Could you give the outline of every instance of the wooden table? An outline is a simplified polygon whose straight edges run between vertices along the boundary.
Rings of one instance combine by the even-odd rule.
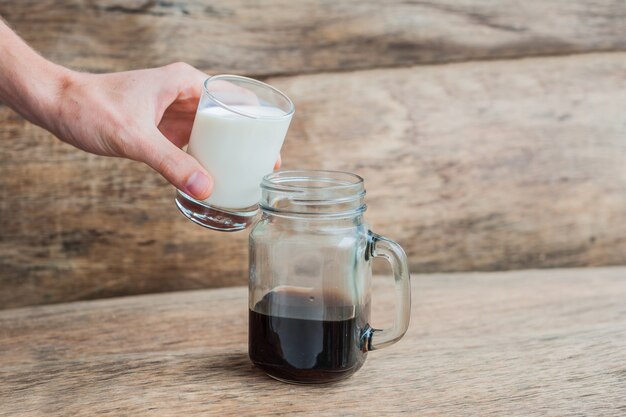
[[[140,296],[0,311],[0,416],[84,416],[309,415],[319,416],[464,415],[626,415],[626,267],[610,268],[426,275],[413,276],[414,304],[411,327],[405,338],[394,346],[370,354],[364,367],[351,379],[331,386],[294,386],[273,381],[249,364],[246,351],[247,319],[246,289],[241,287]],[[388,322],[392,301],[391,279],[375,279],[373,317],[375,326]]]

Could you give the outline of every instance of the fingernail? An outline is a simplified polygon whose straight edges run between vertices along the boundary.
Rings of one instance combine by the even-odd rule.
[[[185,187],[188,193],[192,195],[195,198],[199,199],[203,199],[207,198],[209,193],[211,184],[211,180],[203,173],[199,171],[196,171],[189,177],[186,183]]]

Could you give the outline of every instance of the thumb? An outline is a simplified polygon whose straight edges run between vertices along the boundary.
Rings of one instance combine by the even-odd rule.
[[[206,171],[196,159],[179,148],[162,135],[156,128],[149,143],[148,149],[144,150],[143,155],[139,155],[137,159],[142,161],[158,172],[173,185],[178,189],[195,198],[201,200],[208,198],[212,191],[213,187],[213,180],[209,173]]]

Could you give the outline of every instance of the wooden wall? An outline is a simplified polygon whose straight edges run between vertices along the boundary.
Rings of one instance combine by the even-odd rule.
[[[99,72],[161,65],[182,59],[210,73],[238,73],[266,79],[292,97],[298,108],[283,151],[284,166],[348,170],[364,175],[368,192],[368,219],[377,232],[398,240],[407,250],[413,272],[478,270],[626,264],[626,7],[622,0],[519,2],[511,0],[493,1],[226,1],[30,0],[17,2],[0,0],[0,15],[45,56],[73,68]],[[92,156],[67,146],[0,105],[0,308],[130,294],[241,284],[247,282],[247,233],[226,234],[207,231],[185,220],[173,205],[173,188],[147,167],[130,161]]]

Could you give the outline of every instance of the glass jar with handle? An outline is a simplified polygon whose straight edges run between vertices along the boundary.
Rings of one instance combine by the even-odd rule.
[[[252,229],[249,240],[249,355],[253,363],[272,377],[286,382],[303,383],[325,383],[347,378],[361,367],[369,351],[387,346],[399,340],[408,328],[410,313],[410,280],[406,255],[397,243],[373,233],[363,219],[365,190],[362,178],[350,173],[326,171],[286,170],[267,175],[261,184],[262,194],[260,205],[263,216]],[[395,322],[391,328],[379,330],[370,326],[371,260],[374,256],[385,258],[391,264],[396,286]]]

